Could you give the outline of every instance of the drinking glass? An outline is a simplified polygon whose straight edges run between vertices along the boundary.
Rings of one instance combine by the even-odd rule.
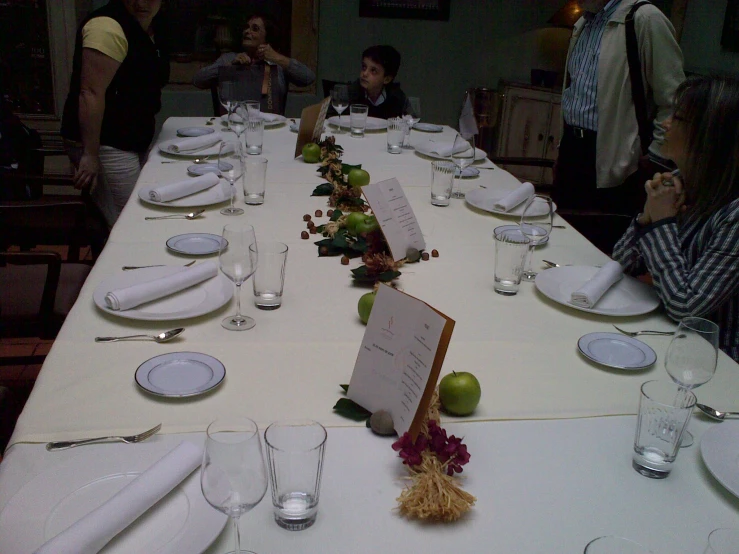
[[[251,329],[256,325],[253,318],[241,315],[241,286],[256,270],[258,259],[258,253],[256,249],[255,229],[251,225],[229,224],[223,227],[222,237],[226,240],[221,242],[221,246],[219,254],[219,262],[220,270],[231,280],[235,283],[236,289],[237,313],[233,316],[229,316],[222,320],[221,325],[228,330],[240,331]],[[250,247],[254,244],[254,249],[250,253]]]
[[[240,140],[222,141],[219,149],[218,162],[218,166],[220,170],[220,176],[227,180],[231,186],[231,199],[230,206],[222,209],[221,214],[230,216],[243,214],[244,210],[234,206],[234,199],[236,195],[235,182],[243,176],[245,170],[244,161],[245,156],[242,144]]]
[[[261,120],[261,105],[259,101],[251,100],[244,102],[246,109],[246,115],[248,121],[257,120]]]
[[[234,553],[243,554],[247,552],[240,549],[239,517],[259,504],[266,492],[268,480],[258,428],[255,422],[246,418],[231,417],[214,421],[207,427],[205,448],[201,470],[201,488],[205,498],[211,506],[229,516],[234,530]]]
[[[678,386],[683,394],[708,382],[715,375],[718,353],[719,329],[718,325],[706,319],[695,317],[687,317],[682,319],[668,347],[664,363],[666,371]],[[681,446],[686,447],[693,444],[693,436],[686,430],[683,436]]]
[[[408,149],[413,149],[410,143],[411,128],[421,120],[421,113],[420,98],[416,97],[408,97],[403,109],[403,118],[407,124],[406,131],[403,144],[403,148]]]
[[[452,193],[453,198],[461,199],[465,198],[465,194],[461,191],[461,180],[463,170],[474,162],[475,156],[475,149],[471,138],[467,139],[458,133],[454,140],[451,157],[458,170],[455,175],[455,181],[456,185]]]
[[[250,155],[258,155],[262,153],[263,142],[264,122],[261,118],[255,119],[249,119],[246,123],[246,138],[245,142],[246,146],[246,153]]]
[[[368,106],[360,104],[352,104],[350,107],[350,136],[353,138],[363,138],[365,134],[365,129],[367,121],[368,111]]]
[[[243,102],[236,102],[234,108],[228,116],[228,128],[236,134],[239,140],[245,129],[245,123],[248,119],[247,112],[247,105]]]
[[[522,233],[530,239],[526,262],[524,266],[523,279],[532,281],[536,278],[537,272],[533,271],[531,267],[532,261],[532,255],[535,247],[544,242],[551,233],[553,221],[553,204],[551,198],[540,195],[534,195],[526,202],[520,222],[520,228]]]
[[[235,106],[236,84],[233,80],[219,80],[218,87],[218,97],[221,104],[227,112],[227,127],[230,131],[230,125],[231,113]]]
[[[719,528],[714,530],[709,534],[708,541],[704,554],[736,554],[739,550],[739,529]]]
[[[397,117],[387,119],[387,152],[393,154],[400,154],[402,151],[404,139],[407,131],[407,123],[404,119]]]
[[[331,91],[331,106],[335,109],[339,116],[339,127],[335,134],[342,134],[346,132],[341,129],[341,114],[345,111],[349,104],[348,85],[336,84]]]

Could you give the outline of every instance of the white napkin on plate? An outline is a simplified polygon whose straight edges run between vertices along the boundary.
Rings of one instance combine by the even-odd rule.
[[[127,485],[101,506],[79,520],[40,547],[35,554],[94,554],[100,551],[107,543],[166,495],[197,468],[202,463],[202,449],[189,442],[184,441]]]
[[[208,173],[198,177],[158,186],[150,189],[149,193],[149,197],[152,201],[161,202],[166,202],[188,196],[215,186],[219,181],[219,177],[214,173]]]
[[[193,153],[205,149],[214,145],[223,140],[223,136],[218,131],[210,134],[194,137],[185,138],[173,141],[167,146],[166,151],[172,153]]]
[[[111,291],[106,294],[105,301],[109,309],[116,310],[127,310],[148,302],[165,297],[195,285],[213,277],[218,274],[218,267],[215,262],[210,261],[183,269],[173,274],[150,281]]]
[[[597,273],[577,290],[572,292],[570,303],[579,307],[589,308],[593,308],[604,294],[615,284],[623,278],[623,270],[621,266],[618,262],[611,260],[599,269]]]
[[[441,157],[450,157],[453,153],[462,152],[467,150],[471,148],[470,145],[465,143],[460,146],[459,145],[455,151],[454,147],[454,140],[450,141],[438,141],[430,141],[432,144],[429,153],[436,154]]]
[[[529,182],[524,182],[515,189],[497,201],[494,205],[495,209],[502,211],[507,212],[529,199],[529,198],[535,194],[535,187]]]
[[[260,115],[262,119],[266,122],[272,122],[280,120],[282,116],[278,114],[263,112],[261,112]]]

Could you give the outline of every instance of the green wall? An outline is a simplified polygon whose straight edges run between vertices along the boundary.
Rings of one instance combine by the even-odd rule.
[[[686,70],[699,73],[724,72],[738,74],[739,70],[739,52],[729,52],[721,49],[721,38],[725,13],[727,8],[728,0],[691,0],[688,9],[681,44],[683,50]]]

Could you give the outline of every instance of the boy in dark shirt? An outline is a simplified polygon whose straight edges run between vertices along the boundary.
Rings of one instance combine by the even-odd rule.
[[[362,67],[359,79],[349,85],[349,98],[351,104],[364,104],[368,106],[368,116],[386,119],[402,116],[406,102],[406,96],[397,84],[393,82],[400,66],[401,56],[396,49],[388,45],[377,45],[367,48],[362,55]]]

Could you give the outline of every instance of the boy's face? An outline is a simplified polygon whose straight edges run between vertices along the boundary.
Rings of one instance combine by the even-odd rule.
[[[368,58],[363,58],[362,63],[362,67],[360,75],[360,83],[363,88],[370,93],[378,93],[382,90],[383,86],[389,84],[394,77],[385,75],[384,67]]]

